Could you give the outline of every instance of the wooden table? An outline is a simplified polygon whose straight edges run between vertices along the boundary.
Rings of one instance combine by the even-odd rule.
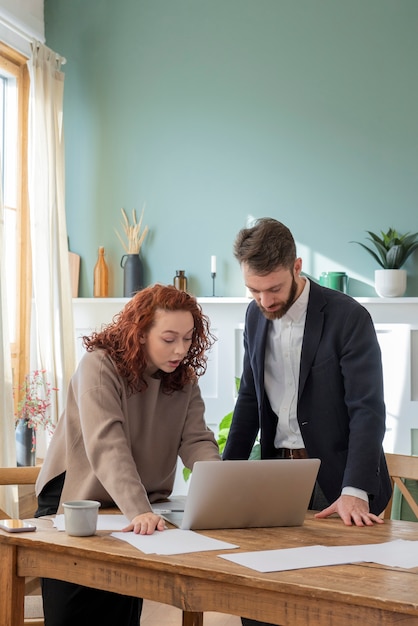
[[[418,625],[418,568],[413,570],[394,569],[375,564],[351,564],[262,574],[220,558],[212,551],[171,556],[147,555],[103,532],[88,538],[75,538],[52,528],[52,522],[40,519],[37,532],[11,535],[0,531],[0,626],[21,626],[23,619],[24,576],[50,577],[123,594],[145,598],[175,606],[183,610],[183,624],[190,626],[202,625],[204,610],[239,615],[282,625],[302,626],[380,626],[389,624]],[[313,545],[347,545],[383,542],[400,538],[418,541],[418,523],[387,520],[384,525],[367,528],[345,527],[339,519],[315,520],[309,512],[303,527],[262,529],[208,531],[204,534],[237,544],[242,551],[272,549]]]

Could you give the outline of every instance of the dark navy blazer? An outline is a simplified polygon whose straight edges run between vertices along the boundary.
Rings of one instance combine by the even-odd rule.
[[[352,298],[337,291],[323,288],[311,280],[301,358],[298,394],[297,416],[303,440],[309,456],[321,459],[318,482],[328,501],[332,503],[339,497],[344,486],[356,487],[369,493],[370,511],[380,515],[390,498],[391,486],[382,446],[385,429],[385,407],[383,397],[383,381],[380,349],[372,320],[367,310]],[[260,430],[261,458],[274,458],[274,440],[278,418],[271,409],[264,388],[264,362],[267,332],[271,323],[261,312],[253,301],[247,309],[244,336],[244,363],[240,387],[228,440],[223,455],[224,459],[247,459]]]

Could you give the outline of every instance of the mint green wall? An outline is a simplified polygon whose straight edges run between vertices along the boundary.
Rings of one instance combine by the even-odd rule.
[[[147,282],[171,282],[176,269],[185,269],[191,290],[198,296],[211,295],[210,255],[217,255],[216,296],[244,296],[240,271],[231,251],[235,235],[249,218],[270,215],[286,223],[295,235],[306,272],[316,278],[325,270],[344,270],[351,276],[350,291],[354,296],[373,295],[374,260],[349,240],[364,240],[365,230],[386,230],[390,225],[402,232],[418,230],[418,2],[414,0],[124,0],[45,0],[46,44],[67,58],[65,76],[66,194],[70,248],[82,256],[80,296],[91,296],[93,271],[98,246],[104,244],[110,269],[110,296],[122,296],[122,274],[119,264],[123,251],[113,229],[120,227],[120,208],[140,210],[146,202],[145,222],[151,227],[143,252]],[[408,295],[418,296],[418,254],[408,261]]]

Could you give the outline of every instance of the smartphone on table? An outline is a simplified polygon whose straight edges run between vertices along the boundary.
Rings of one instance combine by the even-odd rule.
[[[11,533],[18,532],[28,532],[36,530],[36,526],[30,522],[28,522],[18,519],[2,519],[0,522],[0,529]]]

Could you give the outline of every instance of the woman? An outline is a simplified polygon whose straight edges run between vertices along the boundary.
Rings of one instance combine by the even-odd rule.
[[[117,506],[131,522],[125,530],[143,534],[164,530],[164,520],[152,512],[151,503],[167,498],[172,493],[178,455],[186,467],[192,468],[196,460],[221,460],[213,433],[207,427],[204,420],[204,404],[196,381],[206,370],[206,351],[213,343],[208,320],[193,296],[170,286],[155,285],[138,292],[113,321],[102,330],[82,339],[87,350],[69,384],[66,408],[56,428],[37,483],[38,505],[37,517],[62,510],[62,502],[77,499],[97,499],[105,506]],[[45,626],[65,626],[98,623],[105,625],[137,626],[143,600],[99,591],[50,579],[43,579]]]

